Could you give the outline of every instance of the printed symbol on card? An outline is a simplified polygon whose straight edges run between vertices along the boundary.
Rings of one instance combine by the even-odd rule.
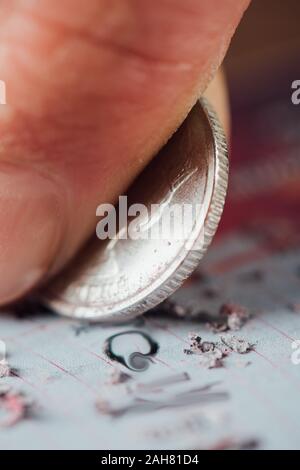
[[[300,340],[294,340],[292,344],[292,349],[294,349],[293,353],[291,355],[291,362],[295,365],[299,365],[300,363]]]

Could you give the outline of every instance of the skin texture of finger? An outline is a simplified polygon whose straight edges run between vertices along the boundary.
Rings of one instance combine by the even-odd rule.
[[[220,64],[235,28],[248,4],[248,0],[133,0],[0,0],[0,78],[7,84],[7,104],[0,107],[0,173],[2,181],[0,204],[0,273],[7,273],[7,280],[0,286],[0,304],[13,300],[50,273],[55,273],[72,257],[78,248],[96,228],[96,208],[100,203],[114,201],[126,188],[151,157],[164,143],[184,118],[197,98],[204,90]]]

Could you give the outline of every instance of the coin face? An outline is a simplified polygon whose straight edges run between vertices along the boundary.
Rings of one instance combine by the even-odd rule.
[[[123,321],[142,313],[160,303],[176,290],[197,266],[213,237],[222,213],[226,193],[228,176],[228,162],[225,138],[216,116],[206,100],[201,100],[196,104],[180,127],[169,141],[137,179],[128,191],[126,203],[128,219],[120,225],[120,218],[124,219],[124,214],[120,214],[120,207],[116,207],[114,214],[118,216],[118,231],[115,236],[107,240],[100,240],[95,235],[63,273],[53,281],[42,294],[42,300],[57,312],[70,317],[95,321]]]

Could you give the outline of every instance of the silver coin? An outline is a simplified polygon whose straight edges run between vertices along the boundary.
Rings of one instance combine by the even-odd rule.
[[[217,228],[222,212],[226,194],[228,177],[228,162],[226,142],[223,131],[213,110],[206,100],[201,99],[196,104],[180,127],[168,142],[137,179],[128,192],[128,204],[141,203],[150,210],[146,221],[140,218],[136,226],[142,233],[144,229],[143,237],[135,239],[127,237],[105,241],[101,241],[95,236],[76,257],[66,270],[49,285],[42,295],[43,300],[58,313],[69,317],[94,321],[123,321],[142,313],[154,307],[171,295],[195,269],[211,241]],[[171,219],[174,227],[183,227],[183,233],[178,234],[175,230],[161,233],[161,228],[167,220],[169,229]],[[170,207],[174,208],[191,207],[187,217],[182,220],[182,211],[174,211],[170,218]],[[145,227],[157,236],[145,236]],[[153,207],[157,208],[151,213]]]

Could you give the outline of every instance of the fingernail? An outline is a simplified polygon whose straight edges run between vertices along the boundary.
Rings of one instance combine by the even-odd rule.
[[[0,291],[0,304],[3,305],[19,298],[39,283],[46,274],[55,257],[60,243],[62,231],[62,209],[61,198],[56,186],[51,180],[40,173],[1,163],[0,170]]]

